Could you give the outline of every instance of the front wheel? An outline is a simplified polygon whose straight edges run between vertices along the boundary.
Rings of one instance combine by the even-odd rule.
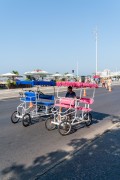
[[[31,124],[31,120],[30,113],[29,115],[28,113],[24,115],[22,121],[23,126],[26,127],[30,125]]]
[[[48,131],[54,130],[56,127],[56,125],[51,122],[54,121],[54,117],[50,117],[46,119],[45,122],[45,126]]]
[[[63,136],[68,135],[70,133],[71,129],[71,123],[68,121],[63,121],[59,124],[58,129],[59,133]]]
[[[15,111],[11,116],[11,122],[15,124],[16,122],[17,124],[20,118],[16,116],[20,116],[20,113],[17,111]]]
[[[90,126],[92,122],[92,114],[90,113],[85,113],[83,116],[83,117],[85,121],[86,126]]]

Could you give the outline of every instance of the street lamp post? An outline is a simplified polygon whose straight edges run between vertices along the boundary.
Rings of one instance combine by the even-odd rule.
[[[98,66],[98,37],[97,28],[95,33],[96,43],[96,74],[97,76]]]

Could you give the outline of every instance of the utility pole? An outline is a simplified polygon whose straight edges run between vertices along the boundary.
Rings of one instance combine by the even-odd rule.
[[[98,68],[98,38],[97,27],[95,33],[96,45],[96,74],[97,76]]]

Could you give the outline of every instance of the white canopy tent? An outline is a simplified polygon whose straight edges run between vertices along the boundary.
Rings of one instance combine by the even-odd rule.
[[[23,76],[12,73],[4,73],[6,74],[1,74],[0,77],[2,77],[13,78],[17,77],[21,77]]]
[[[74,75],[72,74],[68,74],[70,73],[63,75],[66,77],[74,77]]]
[[[57,73],[56,73],[51,76],[53,77],[62,77],[64,75]]]
[[[34,70],[36,71],[26,72],[23,74],[28,75],[42,75],[40,76],[44,75],[48,75],[51,74],[46,71],[40,70]]]
[[[36,70],[29,72],[25,72],[24,75],[26,76],[30,76],[35,78],[38,79],[41,77],[43,77],[41,78],[48,76],[46,75],[50,75],[51,74],[46,71],[42,70]]]
[[[31,72],[26,72],[23,74],[27,76],[31,75]]]

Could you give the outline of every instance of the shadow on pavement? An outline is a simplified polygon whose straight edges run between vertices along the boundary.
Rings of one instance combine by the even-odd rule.
[[[69,160],[65,161],[61,164],[57,166],[42,176],[43,177],[38,176],[38,180],[46,179],[49,180],[54,180],[58,179],[58,180],[62,179],[69,180],[75,180],[79,179],[84,180],[91,180],[95,179],[100,180],[108,180],[106,179],[112,180],[116,180],[120,179],[120,167],[119,169],[120,163],[120,129],[114,129],[105,133],[99,138],[98,138],[89,145],[83,148],[78,152],[72,156]]]
[[[1,174],[2,174],[3,178],[4,179],[15,180],[13,179],[18,180],[25,180],[34,179],[32,178],[36,176],[36,174],[40,173],[47,168],[53,164],[60,159],[61,159],[67,155],[69,154],[65,151],[54,151],[56,152],[52,152],[43,156],[38,157],[36,158],[31,166],[27,167],[23,164],[18,165],[18,164],[15,163],[10,166],[12,167],[9,167],[3,170]]]
[[[98,122],[105,119],[105,118],[110,117],[110,114],[107,114],[98,112],[92,111],[92,115],[93,119],[94,122],[92,123],[97,123]]]
[[[31,166],[27,167],[26,166],[25,164],[17,164],[15,163],[11,165],[12,166],[6,168],[2,170],[1,174],[3,178],[3,180],[5,179],[6,180],[27,180],[31,179],[33,180],[35,176],[37,176],[36,179],[42,176],[40,174],[42,173],[50,167],[55,166],[56,166],[55,164],[59,161],[63,161],[63,158],[70,154],[68,153],[70,152],[66,151],[59,150],[47,154],[43,156],[37,157],[33,162]],[[73,147],[73,150],[76,150],[82,145],[88,141],[87,139],[73,139],[68,145],[69,147]]]
[[[70,158],[66,161],[64,161],[56,166],[46,173],[45,173],[41,176],[40,174],[60,160],[62,160],[65,156],[69,155],[69,152],[60,150],[49,153],[43,156],[38,157],[33,161],[32,165],[28,167],[27,168],[25,164],[17,164],[15,163],[1,171],[2,178],[6,180],[8,179],[11,180],[22,180],[37,179],[35,180],[44,179],[50,180],[63,179],[69,180],[76,179],[81,179],[86,180],[95,179],[99,180],[100,179],[112,179],[112,180],[116,179],[120,179],[120,173],[119,169],[120,161],[120,129],[116,129],[108,132],[104,134],[99,138],[96,139],[96,140],[89,144],[89,140],[87,139],[74,139],[69,142],[68,146],[73,148],[73,151],[78,149],[80,147],[86,143],[86,146],[85,146],[75,154],[70,154]]]
[[[111,120],[112,123],[115,123],[120,122],[120,116],[110,115],[111,114],[102,113],[93,111],[91,112],[92,116],[92,122],[90,126],[86,126],[85,122],[81,122],[81,123],[72,127],[71,134],[72,134],[81,129],[85,127],[89,128],[92,124],[95,124],[100,122],[101,121],[106,119]]]
[[[98,112],[94,112],[93,110],[92,114],[93,118],[93,124],[96,123],[97,123],[102,120],[108,119],[112,119],[110,120],[114,123],[120,122],[120,116],[117,116],[103,113]]]

